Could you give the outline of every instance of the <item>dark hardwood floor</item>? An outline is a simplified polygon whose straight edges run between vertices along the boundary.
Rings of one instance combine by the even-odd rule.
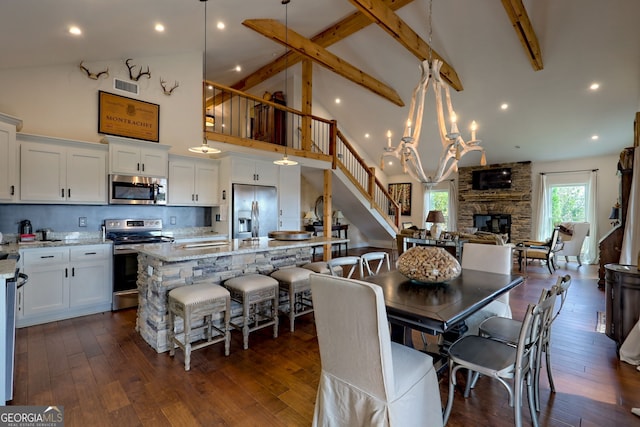
[[[21,329],[17,333],[17,355],[14,405],[64,405],[66,426],[308,426],[311,422],[317,385],[321,369],[312,314],[297,318],[295,332],[290,334],[287,321],[282,317],[279,337],[273,340],[270,328],[251,333],[249,350],[242,351],[241,334],[232,332],[231,356],[225,358],[221,344],[198,350],[192,354],[191,371],[185,373],[181,351],[174,358],[154,352],[135,332],[135,308],[117,312],[110,312]],[[573,281],[564,310],[554,325],[551,348],[553,370],[557,393],[550,394],[546,375],[541,378],[541,410],[539,417],[541,426],[621,426],[640,425],[640,419],[630,413],[631,407],[640,407],[640,371],[617,359],[615,342],[596,330],[597,311],[604,311],[604,293],[597,288],[597,266],[577,267],[576,263],[559,262],[559,270],[551,277],[544,265],[531,264],[527,281],[510,293],[514,317],[521,318],[526,304],[537,301],[541,288],[555,284],[557,275],[571,274]],[[506,392],[500,384],[488,378],[481,378],[467,400],[457,391],[449,426],[513,426],[513,410],[508,406]],[[447,379],[445,374],[441,381],[442,406],[446,405]],[[523,411],[526,426],[531,422],[527,407]],[[362,249],[349,251],[356,254],[374,249]]]

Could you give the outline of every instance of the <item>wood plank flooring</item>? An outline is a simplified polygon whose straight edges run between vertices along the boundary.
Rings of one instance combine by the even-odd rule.
[[[224,357],[222,345],[211,346],[192,353],[191,371],[185,373],[181,351],[174,358],[154,352],[135,332],[135,308],[51,323],[18,330],[14,405],[64,405],[66,426],[305,426],[311,425],[316,390],[321,369],[312,314],[296,319],[296,331],[290,334],[286,318],[281,318],[279,338],[273,340],[270,327],[250,334],[249,350],[242,350],[241,334],[233,331],[230,357]],[[521,318],[527,303],[536,301],[542,288],[551,286],[560,274],[571,274],[573,281],[565,308],[554,325],[551,348],[553,372],[557,393],[550,394],[546,375],[541,378],[541,410],[539,417],[541,426],[623,426],[640,425],[640,419],[630,413],[631,407],[640,407],[640,373],[632,366],[618,361],[615,343],[603,334],[595,332],[598,311],[604,311],[604,292],[597,289],[597,267],[558,262],[560,269],[551,277],[544,265],[530,264],[528,281],[510,293],[514,317]],[[457,391],[449,426],[513,426],[513,410],[508,406],[506,392],[500,384],[488,378],[481,378],[467,400]],[[440,382],[442,405],[446,405],[447,379],[445,375]],[[523,407],[525,426],[531,422],[528,409]],[[374,248],[361,248],[349,252],[356,255]]]

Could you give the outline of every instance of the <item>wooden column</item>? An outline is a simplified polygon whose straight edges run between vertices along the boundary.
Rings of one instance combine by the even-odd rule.
[[[301,106],[303,115],[301,122],[301,145],[303,150],[308,151],[312,151],[312,145],[313,145],[311,128],[312,122],[311,118],[312,110],[312,80],[313,62],[310,60],[306,59],[302,61],[302,106]]]
[[[332,169],[325,169],[324,172],[323,199],[324,197],[323,210],[323,225],[324,229],[323,232],[324,236],[332,236]],[[323,247],[323,260],[328,262],[331,258],[331,252],[332,246],[330,243],[326,243]]]

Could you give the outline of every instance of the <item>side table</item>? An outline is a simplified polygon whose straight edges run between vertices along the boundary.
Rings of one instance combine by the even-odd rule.
[[[344,239],[348,239],[348,224],[335,224],[331,226],[331,230],[332,234],[335,232],[338,238],[342,237],[342,232],[344,232]],[[320,231],[320,233],[324,232],[324,225],[320,224],[321,225],[309,225],[305,226],[305,231],[313,232],[313,236],[317,236]],[[337,246],[338,252],[338,256],[341,256],[342,250],[341,251],[342,243],[336,243],[331,246]],[[348,242],[345,242],[345,256],[348,255]],[[315,255],[315,246],[313,249],[313,258]]]

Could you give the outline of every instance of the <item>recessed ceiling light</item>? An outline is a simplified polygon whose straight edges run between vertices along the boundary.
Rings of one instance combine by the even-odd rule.
[[[243,70],[242,69],[240,65],[238,65],[235,67],[235,71],[239,72]]]
[[[503,110],[507,110],[509,108],[509,104],[506,103],[502,103],[500,106],[501,109]]]
[[[366,138],[370,138],[370,134],[369,133],[365,133],[364,137]]]
[[[224,22],[220,21],[217,24],[217,28],[220,30],[222,30],[226,27],[225,26]]]
[[[209,90],[213,90],[213,86],[212,85],[208,85],[207,87]]]
[[[599,89],[600,85],[599,83],[595,82],[590,85],[590,89],[595,91],[595,90]]]
[[[164,24],[158,23],[154,27],[157,32],[164,32],[165,30]]]
[[[340,98],[336,98],[335,101],[336,104],[340,104],[341,103],[341,99]]]
[[[599,138],[599,136],[597,135],[592,135],[591,138],[593,140],[598,140]]]
[[[82,33],[81,29],[79,27],[75,26],[71,26],[68,31],[69,31],[70,34],[77,35],[81,35]]]

